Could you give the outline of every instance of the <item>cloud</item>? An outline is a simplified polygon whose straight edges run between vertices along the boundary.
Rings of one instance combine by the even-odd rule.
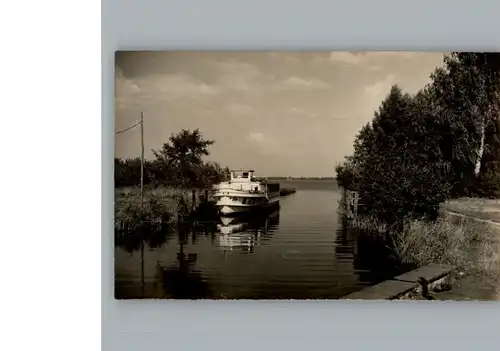
[[[279,90],[299,90],[322,89],[326,89],[330,87],[328,83],[314,78],[309,80],[301,78],[294,76],[292,76],[278,83],[275,87]]]
[[[417,56],[418,52],[405,51],[397,52],[390,51],[358,52],[342,52],[333,52],[329,54],[328,59],[331,62],[338,62],[345,63],[351,65],[356,65],[369,64],[377,60],[385,60],[394,58],[399,59],[411,59]]]
[[[317,115],[318,114],[308,111],[298,108],[294,107],[290,107],[292,108],[289,108],[289,112],[296,115],[307,117],[316,117]]]
[[[125,77],[123,71],[120,67],[116,67],[115,76],[115,97],[116,107],[119,109],[124,109],[130,106],[134,103],[134,99],[141,93],[141,90],[137,84],[131,79]]]
[[[357,65],[361,63],[362,63],[362,59],[363,59],[361,55],[353,52],[331,52],[328,57],[328,61],[333,62],[337,62],[344,63],[352,65]]]
[[[285,51],[281,51],[283,52],[269,52],[268,56],[273,59],[278,61],[282,64],[290,65],[291,66],[300,64],[301,61],[296,57],[294,57],[298,55],[290,54],[292,53]]]
[[[330,84],[315,78],[310,79],[306,79],[295,76],[291,76],[281,81],[277,82],[275,76],[271,74],[266,74],[259,70],[256,66],[242,61],[232,60],[226,61],[212,61],[212,63],[220,73],[219,77],[217,81],[220,86],[227,90],[238,91],[256,95],[269,90],[298,90],[325,89],[330,87]],[[278,53],[270,53],[269,55],[274,58],[279,59],[286,64],[296,64],[300,62],[298,59],[292,56]]]
[[[284,143],[277,138],[269,135],[265,135],[261,132],[252,132],[248,134],[247,139],[251,144],[252,148],[252,152],[256,152],[261,154],[267,157],[270,155],[277,155],[282,157],[291,150],[288,149],[290,145]]]
[[[175,100],[183,98],[192,98],[217,95],[220,91],[216,86],[206,84],[186,74],[171,74],[167,75],[158,75],[151,80],[150,83],[152,87],[156,87],[158,92],[167,100]]]
[[[265,138],[263,133],[259,132],[252,132],[248,135],[248,139],[255,142],[262,143],[265,141]]]
[[[123,70],[119,67],[117,67],[115,73],[115,95],[118,96],[129,95],[133,94],[140,93],[140,88],[135,84],[133,80],[128,78],[124,76]]]
[[[118,108],[124,108],[143,103],[152,103],[164,101],[172,101],[184,99],[196,99],[218,95],[222,91],[216,86],[207,84],[186,74],[151,74],[135,79],[125,77],[121,69],[117,66],[115,81],[115,98]]]
[[[396,82],[396,77],[392,74],[388,74],[385,78],[370,85],[363,86],[363,91],[366,97],[366,101],[364,105],[371,109],[371,111],[377,109],[381,102],[389,93],[391,88]]]
[[[234,60],[230,60],[226,61],[212,61],[212,63],[219,72],[218,84],[227,89],[245,92],[251,92],[255,93],[261,90],[264,78],[264,75],[260,72],[256,66],[242,61]]]
[[[335,64],[341,64],[347,67],[365,68],[374,71],[378,71],[382,69],[381,64],[383,64],[389,60],[393,60],[395,59],[399,61],[417,58],[420,53],[419,52],[405,51],[375,51],[371,52],[341,51],[335,51],[329,53],[315,56],[312,62],[316,65]]]
[[[250,115],[253,111],[253,110],[250,106],[242,104],[236,103],[232,103],[225,107],[232,115]]]

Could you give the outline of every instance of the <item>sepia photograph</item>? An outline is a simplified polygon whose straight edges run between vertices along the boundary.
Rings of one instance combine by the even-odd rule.
[[[196,299],[465,300],[500,300],[500,53],[464,52],[298,52],[120,51],[115,53],[114,285],[115,299]]]

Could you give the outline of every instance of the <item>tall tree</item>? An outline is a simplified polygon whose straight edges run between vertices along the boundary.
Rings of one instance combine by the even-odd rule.
[[[160,163],[164,170],[169,172],[173,177],[177,179],[177,185],[186,188],[195,184],[199,170],[203,163],[202,157],[209,155],[208,147],[215,142],[212,140],[205,140],[202,135],[199,129],[191,130],[182,129],[179,133],[171,135],[168,142],[163,144],[162,148],[158,151],[153,150],[156,160]]]
[[[444,66],[439,68],[433,73],[430,88],[434,102],[437,107],[437,117],[450,135],[450,142],[445,153],[453,167],[454,177],[453,176],[454,194],[458,195],[464,192],[469,192],[468,185],[477,184],[476,178],[480,177],[481,165],[487,144],[486,134],[498,118],[498,107],[499,77],[498,54],[472,53],[453,53],[444,57]]]
[[[397,86],[392,87],[388,95],[376,112],[371,124],[363,127],[354,142],[354,153],[336,168],[339,185],[346,184],[355,185],[370,211],[386,222],[396,222],[408,216],[436,217],[440,202],[451,196],[462,196],[477,193],[479,188],[483,195],[500,194],[500,159],[499,82],[500,62],[498,54],[470,53],[454,53],[444,56],[443,66],[437,68],[431,75],[431,82],[414,96],[405,95]]]

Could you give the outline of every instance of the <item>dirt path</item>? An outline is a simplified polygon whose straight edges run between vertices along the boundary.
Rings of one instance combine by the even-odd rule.
[[[452,211],[447,209],[444,211],[448,214],[456,216],[465,218],[470,219],[484,223],[490,224],[496,226],[500,226],[500,221],[489,219],[485,219],[477,217],[472,215],[468,215],[458,212]]]

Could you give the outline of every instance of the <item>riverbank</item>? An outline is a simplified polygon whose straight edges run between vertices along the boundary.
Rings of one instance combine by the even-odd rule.
[[[154,188],[145,188],[143,196],[143,220],[154,225],[173,225],[179,216],[189,216],[201,208],[204,203],[211,204],[213,192],[207,189],[185,189],[165,187],[156,187]],[[123,188],[115,189],[115,227],[121,229],[128,228],[132,229],[137,227],[140,223],[141,202],[140,187],[127,187]],[[296,188],[285,187],[280,189],[280,196],[283,197],[296,193]]]
[[[422,294],[424,289],[430,292],[434,292],[446,290],[456,277],[455,275],[456,271],[454,267],[437,264],[432,264],[413,270],[357,292],[351,293],[342,299],[355,300],[404,300],[419,299]],[[433,299],[432,295],[424,293],[428,299]]]
[[[465,198],[448,201],[440,207],[440,216],[436,222],[417,220],[406,222],[403,230],[396,233],[388,233],[384,227],[373,218],[359,217],[351,221],[351,225],[362,230],[372,232],[385,232],[391,236],[394,254],[401,263],[421,267],[431,264],[440,264],[456,267],[460,275],[460,279],[455,280],[450,291],[437,295],[436,299],[478,300],[495,300],[499,298],[500,288],[500,201],[478,198]]]
[[[470,250],[477,253],[478,264],[482,269],[478,271],[467,274],[453,284],[453,288],[448,292],[437,295],[435,299],[442,300],[500,300],[500,200],[496,199],[470,198],[463,198],[450,201],[442,205],[443,216],[469,230],[476,234],[474,243]]]
[[[139,187],[129,187],[123,188],[115,189],[115,229],[130,231],[134,230],[145,223],[149,226],[166,226],[171,227],[176,225],[180,218],[189,215],[198,208],[211,194],[202,189],[187,190],[174,188],[160,187],[144,189],[142,204],[142,219],[141,216],[141,192]]]

